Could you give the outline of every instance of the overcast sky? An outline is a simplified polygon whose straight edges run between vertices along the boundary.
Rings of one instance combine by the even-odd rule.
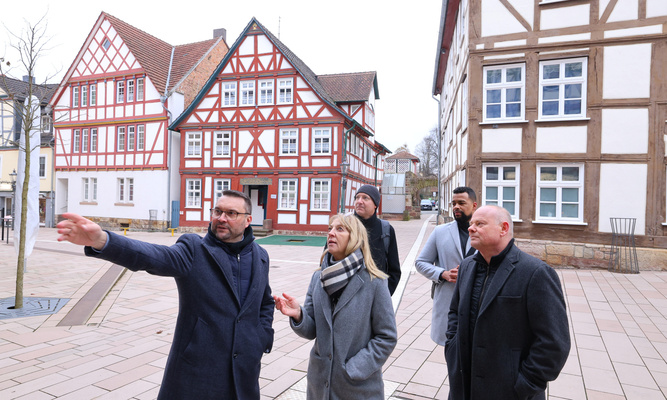
[[[36,70],[37,80],[43,80],[46,75],[55,76],[49,83],[59,83],[76,56],[100,14],[104,11],[172,45],[179,45],[212,38],[213,28],[227,29],[227,43],[231,47],[253,16],[274,34],[317,74],[324,74],[377,71],[380,98],[376,103],[376,139],[392,151],[405,143],[414,154],[416,145],[437,125],[437,103],[432,97],[433,75],[442,0],[391,1],[383,0],[341,0],[330,2],[314,0],[252,0],[182,1],[178,2],[130,0],[99,1],[91,0],[29,0],[25,1],[4,1],[0,9],[0,56],[10,60],[16,59],[9,45],[11,38],[9,32],[19,35],[29,21],[32,25],[45,15],[49,50],[38,63]],[[20,79],[25,72],[15,68],[9,72],[12,77]]]

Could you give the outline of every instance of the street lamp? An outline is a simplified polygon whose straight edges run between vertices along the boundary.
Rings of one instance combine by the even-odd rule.
[[[340,207],[340,212],[343,213],[345,212],[345,198],[346,188],[347,174],[349,166],[349,162],[345,159],[344,159],[340,166],[341,168],[341,173],[342,177],[341,182],[341,187],[340,194],[341,192]]]
[[[11,213],[12,219],[12,230],[14,230],[15,213],[16,193],[16,179],[17,175],[16,170],[15,168],[12,173],[9,174],[12,187],[12,215]]]

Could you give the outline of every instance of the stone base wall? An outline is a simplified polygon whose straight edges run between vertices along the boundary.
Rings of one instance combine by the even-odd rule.
[[[521,250],[538,258],[555,268],[584,269],[608,269],[610,265],[611,245],[605,245],[550,241],[523,239],[515,239],[515,243]],[[637,254],[639,270],[654,271],[667,271],[667,249],[641,248],[637,247]]]
[[[136,219],[101,217],[87,217],[92,221],[97,223],[104,229],[115,231],[119,230],[124,226],[128,226],[130,230],[141,231],[166,231],[168,227],[168,221],[151,221],[147,219]]]

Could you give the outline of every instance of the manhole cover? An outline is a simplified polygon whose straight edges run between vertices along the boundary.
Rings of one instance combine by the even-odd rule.
[[[0,320],[5,319],[54,314],[60,310],[70,299],[56,298],[30,297],[24,297],[23,307],[20,309],[14,309],[9,307],[14,307],[15,303],[15,297],[8,297],[10,298],[0,299]]]

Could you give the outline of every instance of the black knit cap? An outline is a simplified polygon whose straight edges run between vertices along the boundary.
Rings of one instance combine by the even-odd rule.
[[[362,193],[367,194],[372,199],[375,204],[376,208],[378,207],[381,199],[380,194],[378,190],[375,186],[369,185],[363,185],[358,189],[357,194]]]

